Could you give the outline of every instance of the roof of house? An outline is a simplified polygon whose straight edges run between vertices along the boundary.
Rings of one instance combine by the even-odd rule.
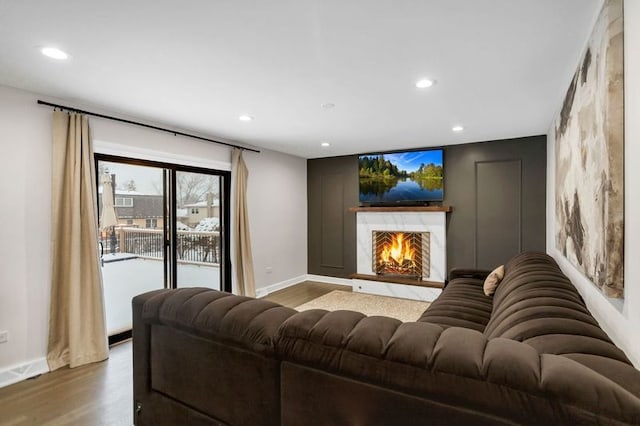
[[[129,219],[130,218],[134,219],[145,218],[158,218],[164,216],[163,203],[163,195],[132,195],[133,201],[133,207],[116,207],[116,212],[119,218]],[[115,199],[119,198],[118,193]]]
[[[118,219],[135,219],[160,218],[164,216],[163,205],[163,195],[156,195],[132,194],[131,191],[127,192],[128,197],[124,197],[116,190],[116,199],[121,198],[132,198],[133,205],[131,207],[117,206],[115,208]],[[101,206],[101,194],[99,194],[99,201]]]
[[[203,207],[207,207],[208,205],[206,200],[202,200],[195,203],[191,203],[183,205],[186,208]],[[212,201],[211,206],[219,206],[219,199],[215,199],[213,200]]]

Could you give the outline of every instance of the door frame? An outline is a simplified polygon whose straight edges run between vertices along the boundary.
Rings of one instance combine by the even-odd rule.
[[[114,162],[125,164],[159,168],[163,169],[163,194],[165,198],[163,205],[165,223],[170,225],[164,227],[165,254],[164,269],[164,288],[177,288],[177,249],[176,245],[177,237],[176,179],[176,172],[199,173],[223,177],[220,189],[220,212],[222,216],[222,225],[221,252],[222,256],[221,269],[221,291],[232,292],[231,276],[230,225],[231,171],[212,169],[151,160],[140,159],[100,153],[94,153],[94,159],[96,174],[96,189],[99,185],[98,166],[99,161]],[[169,177],[166,176],[166,171],[169,171]]]

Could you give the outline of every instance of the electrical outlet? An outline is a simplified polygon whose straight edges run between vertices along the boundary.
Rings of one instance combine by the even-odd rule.
[[[273,269],[271,266],[267,266],[265,269],[266,273],[268,274],[272,273]]]
[[[0,331],[0,343],[6,343],[8,340],[8,331]]]

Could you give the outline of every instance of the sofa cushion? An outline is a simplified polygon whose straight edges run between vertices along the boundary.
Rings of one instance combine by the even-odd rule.
[[[494,294],[497,287],[500,283],[504,277],[504,265],[500,265],[492,271],[489,275],[485,280],[483,286],[484,293],[486,296],[490,296]]]
[[[479,279],[467,278],[458,278],[449,282],[443,292],[427,309],[417,321],[422,322],[427,322],[440,325],[445,328],[454,326],[468,328],[482,332],[489,321],[493,306],[493,300],[483,294],[483,281]]]

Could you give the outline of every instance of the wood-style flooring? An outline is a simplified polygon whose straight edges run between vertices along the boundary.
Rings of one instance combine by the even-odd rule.
[[[351,291],[351,288],[346,286],[307,281],[303,283],[272,293],[265,297],[264,300],[268,300],[292,308],[308,302],[334,290]]]
[[[132,400],[132,345],[130,341],[110,347],[110,358],[106,361],[72,369],[64,368],[0,389],[0,426],[26,425],[133,425]]]
[[[133,424],[132,401],[132,345],[130,341],[110,347],[110,358],[103,362],[73,369],[65,368],[0,389],[0,426],[44,425],[105,425],[112,426],[129,425]],[[349,287],[311,282],[305,282],[268,295],[265,299],[291,307],[300,305],[337,289],[349,291]]]

